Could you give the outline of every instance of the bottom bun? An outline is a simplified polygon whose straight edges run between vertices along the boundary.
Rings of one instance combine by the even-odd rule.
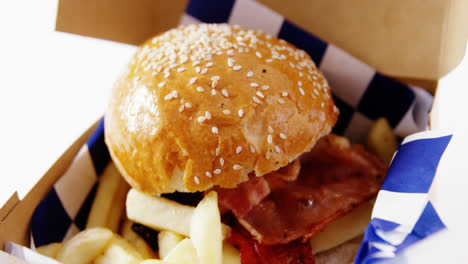
[[[362,235],[359,236],[340,245],[331,249],[322,252],[315,255],[314,254],[315,264],[350,264],[354,262],[354,259],[357,253],[363,238]]]
[[[371,219],[372,209],[375,201],[372,200],[361,205],[345,216],[333,222],[326,227],[325,230],[310,239],[313,255],[334,248],[364,233],[364,231]]]

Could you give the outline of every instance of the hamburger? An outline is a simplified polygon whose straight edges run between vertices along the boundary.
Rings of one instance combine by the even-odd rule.
[[[170,30],[147,41],[135,55],[113,89],[105,117],[105,140],[114,163],[131,186],[143,192],[154,195],[173,193],[201,193],[211,190],[217,190],[220,211],[225,222],[232,227],[233,233],[229,241],[239,249],[243,263],[313,263],[314,248],[329,249],[330,245],[315,245],[311,241],[329,226],[347,217],[373,199],[379,190],[386,167],[376,158],[357,145],[351,145],[346,138],[330,134],[340,112],[335,105],[327,81],[307,53],[282,40],[270,36],[261,32],[223,24],[201,24],[185,26]],[[351,238],[335,230],[332,246],[342,244]],[[343,259],[351,251],[342,247],[340,253],[327,253]],[[351,225],[341,224],[341,229],[357,229]]]

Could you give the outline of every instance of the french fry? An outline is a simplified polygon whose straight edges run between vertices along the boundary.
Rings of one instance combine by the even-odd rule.
[[[222,240],[221,221],[218,206],[217,193],[213,191],[205,196],[195,209],[190,224],[190,239],[192,240],[201,264],[202,263],[207,264],[222,264]]]
[[[107,222],[106,227],[113,231],[115,233],[117,233],[123,218],[125,210],[125,204],[126,196],[130,187],[128,183],[124,179],[124,178],[119,175],[119,186],[114,196],[110,211],[107,218]]]
[[[224,243],[223,244],[222,259],[222,263],[225,264],[241,264],[241,259],[239,250],[238,250],[230,244],[226,242]]]
[[[136,256],[117,244],[111,244],[105,251],[103,255],[100,256],[95,259],[94,264],[139,264],[139,263],[144,260]]]
[[[378,156],[384,163],[390,164],[393,156],[398,147],[398,142],[396,136],[386,118],[383,117],[376,120],[371,127],[368,133],[366,140],[366,146],[368,150]]]
[[[143,258],[142,256],[132,244],[119,235],[115,233],[109,244],[109,246],[115,245],[123,249],[128,253],[136,258],[143,260]]]
[[[186,264],[201,263],[205,264],[205,262],[201,261],[199,262],[197,259],[197,253],[191,240],[187,238],[183,240],[182,240],[163,260],[165,262],[181,264]]]
[[[55,259],[57,255],[61,248],[62,248],[63,244],[61,243],[55,242],[57,243],[51,243],[47,245],[39,246],[41,247],[36,248],[36,251],[41,254],[49,257]]]
[[[146,260],[142,262],[139,263],[141,264],[171,264],[173,263],[169,263],[162,260],[156,259],[150,259]]]
[[[186,236],[188,236],[190,231],[190,222],[193,212],[193,207],[183,205],[161,197],[153,196],[148,195],[134,189],[132,189],[128,192],[126,201],[127,217],[131,220],[157,230],[170,230]]]
[[[177,244],[181,242],[184,238],[183,236],[177,233],[167,230],[165,230],[160,232],[158,235],[159,257],[163,259],[168,255],[169,255],[170,251],[177,246]]]
[[[99,227],[106,227],[108,222],[109,215],[113,208],[118,207],[118,205],[114,205],[114,198],[119,188],[119,185],[122,177],[115,166],[113,162],[110,162],[104,170],[100,178],[97,189],[96,195],[91,208],[88,218],[86,228]]]
[[[103,228],[92,228],[83,231],[79,233],[64,243],[62,247],[57,254],[56,259],[62,263],[73,264],[82,264],[89,263],[95,259],[99,254],[104,251],[106,247],[109,243],[113,236],[113,234],[110,230]]]
[[[134,222],[142,224],[157,230],[169,230],[185,236],[190,236],[190,222],[195,209],[194,207],[183,205],[165,198],[146,194],[131,188],[127,195],[126,205],[127,217]],[[222,233],[223,239],[229,236],[231,231],[229,226],[222,224]]]
[[[125,219],[122,225],[121,232],[122,237],[131,243],[141,255],[144,259],[152,259],[157,258],[157,255],[147,243],[137,234],[133,231],[131,227],[133,223],[129,219]]]

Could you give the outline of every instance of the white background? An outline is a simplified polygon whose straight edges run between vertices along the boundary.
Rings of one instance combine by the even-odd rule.
[[[57,4],[57,0],[27,1],[6,1],[0,1],[0,151],[0,205],[17,190],[21,198],[68,147],[82,133],[103,114],[110,89],[117,76],[135,50],[132,46],[69,34],[54,31]],[[437,112],[433,113],[436,127],[456,132],[454,138],[441,165],[438,176],[431,191],[432,200],[450,230],[427,241],[414,250],[419,253],[409,254],[422,260],[426,255],[430,257],[431,263],[439,258],[446,260],[445,256],[457,257],[461,254],[467,254],[465,250],[459,250],[467,243],[459,243],[466,237],[468,213],[468,175],[466,166],[468,162],[467,141],[468,131],[466,106],[468,102],[468,59],[465,59],[459,67],[442,79],[437,93],[435,107]],[[438,254],[424,254],[431,245]]]

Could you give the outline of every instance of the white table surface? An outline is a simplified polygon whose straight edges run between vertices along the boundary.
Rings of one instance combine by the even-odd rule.
[[[1,79],[0,114],[1,125],[0,134],[0,206],[17,190],[21,199],[62,153],[93,123],[102,116],[112,84],[135,50],[134,46],[58,32],[54,31],[57,4],[57,0],[44,0],[40,1],[0,1],[0,73]],[[447,151],[449,155],[442,161],[436,183],[431,192],[432,200],[449,230],[430,240],[426,244],[454,243],[466,238],[468,214],[467,204],[468,175],[465,165],[468,157],[467,146],[468,127],[466,106],[468,98],[468,55],[460,66],[440,81],[435,104],[439,110],[436,117],[438,128],[455,132],[454,139]],[[459,247],[439,247],[440,256],[444,256],[443,252],[450,253],[452,257],[467,253],[462,250],[453,251]],[[423,249],[414,249],[422,252],[427,251],[427,247],[418,245]]]

